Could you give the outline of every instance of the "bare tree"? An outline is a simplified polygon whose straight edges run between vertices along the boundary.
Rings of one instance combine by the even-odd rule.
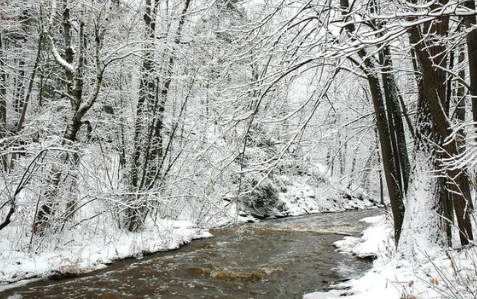
[[[43,33],[48,42],[49,51],[56,62],[62,69],[64,86],[54,91],[70,102],[70,107],[65,119],[66,126],[61,141],[61,146],[66,149],[58,158],[63,164],[61,168],[54,164],[48,175],[47,182],[48,186],[43,195],[43,200],[35,219],[34,232],[43,233],[50,223],[50,218],[54,216],[61,217],[59,221],[63,223],[72,216],[76,208],[76,200],[73,195],[67,196],[64,211],[60,212],[62,204],[57,201],[61,191],[60,183],[64,182],[70,185],[69,188],[74,190],[77,179],[77,167],[79,162],[78,147],[77,141],[80,130],[84,127],[86,140],[90,139],[92,127],[90,121],[85,119],[86,115],[97,101],[99,97],[106,68],[112,63],[129,55],[129,52],[125,53],[120,52],[121,47],[106,54],[102,53],[104,39],[108,26],[110,15],[113,11],[113,1],[106,1],[95,6],[89,6],[82,3],[75,5],[68,0],[61,1],[60,6],[53,0],[51,4],[51,13],[48,25]],[[53,26],[60,20],[63,28],[59,31]],[[56,37],[61,31],[61,39]],[[62,44],[61,48],[57,47],[57,43]],[[61,20],[57,19],[61,15]]]
[[[131,231],[136,231],[141,227],[149,211],[146,198],[141,194],[154,191],[152,190],[161,185],[160,179],[162,179],[165,153],[164,142],[165,110],[171,86],[173,74],[182,34],[190,4],[189,0],[184,1],[182,10],[178,15],[177,27],[165,33],[166,37],[161,37],[157,31],[156,25],[160,1],[146,0],[144,4],[144,20],[145,36],[138,98],[135,119],[134,144],[130,178],[133,199],[128,202],[130,206],[126,211],[126,227]],[[156,43],[157,38],[169,38],[173,41],[166,46],[159,55]]]

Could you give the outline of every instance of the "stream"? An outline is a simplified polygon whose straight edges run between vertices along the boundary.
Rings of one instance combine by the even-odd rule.
[[[174,251],[157,253],[143,258],[119,261],[103,269],[73,278],[37,281],[0,293],[0,298],[20,299],[29,298],[150,298],[160,299],[203,298],[266,298],[283,299],[302,298],[303,294],[326,289],[330,284],[359,276],[371,267],[371,262],[358,259],[350,255],[336,252],[332,244],[347,235],[358,236],[368,225],[358,221],[363,218],[380,214],[381,210],[366,210],[337,213],[319,214],[264,221],[252,224],[243,224],[212,230],[213,238],[194,241],[190,244]]]

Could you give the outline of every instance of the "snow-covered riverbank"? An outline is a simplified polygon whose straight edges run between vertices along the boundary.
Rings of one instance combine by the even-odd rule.
[[[132,233],[124,231],[119,234],[96,235],[92,234],[82,234],[80,229],[70,232],[67,239],[55,241],[59,244],[47,251],[38,252],[26,250],[15,250],[15,244],[4,237],[0,237],[0,280],[4,283],[0,286],[0,290],[11,287],[9,283],[31,278],[40,278],[86,272],[101,268],[115,260],[133,257],[138,258],[145,254],[176,249],[194,239],[210,237],[211,235],[207,230],[199,229],[191,223],[186,221],[160,220],[139,233]]]
[[[422,248],[420,252],[412,253],[416,257],[411,260],[403,258],[394,251],[394,246],[392,224],[385,216],[378,216],[362,220],[373,224],[363,234],[362,238],[349,237],[335,243],[338,250],[361,257],[376,256],[372,269],[360,278],[351,280],[345,283],[337,285],[335,290],[327,292],[318,292],[305,295],[303,299],[330,299],[335,298],[366,299],[398,298],[405,299],[454,298],[466,299],[477,298],[477,249],[473,247],[457,250],[445,250],[439,247],[429,248]]]

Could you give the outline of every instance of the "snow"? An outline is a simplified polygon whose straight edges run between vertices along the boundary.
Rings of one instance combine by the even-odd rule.
[[[313,184],[307,181],[310,179],[303,178],[301,179],[295,179],[287,189],[287,191],[282,194],[280,200],[285,203],[287,213],[294,216],[308,214],[326,212],[338,212],[347,210],[368,208],[376,206],[376,202],[364,197],[359,194],[353,194],[343,191],[343,189],[334,189],[328,184]]]
[[[76,72],[75,71],[75,67],[71,64],[66,61],[59,53],[50,35],[47,35],[49,41],[51,46],[51,48],[53,55],[59,64],[67,70],[72,73]]]
[[[0,285],[0,292],[8,288],[19,286],[19,284],[5,284],[36,277],[43,278],[58,274],[77,273],[89,271],[102,268],[116,260],[131,257],[140,258],[143,254],[176,249],[194,239],[211,237],[210,232],[198,228],[190,222],[164,219],[138,233],[124,232],[106,237],[98,235],[88,235],[86,240],[80,229],[70,233],[71,239],[62,246],[36,253],[32,251],[21,251],[15,248],[4,236],[0,236],[0,280],[5,285]]]
[[[381,216],[372,217],[363,219],[362,222],[373,224],[374,225],[364,231],[361,238],[353,237],[345,237],[343,240],[335,242],[335,246],[341,251],[351,253],[356,256],[362,258],[375,257],[384,255],[388,255],[393,246],[392,239],[393,232],[392,227],[388,227],[384,226],[385,217]]]
[[[320,164],[310,164],[304,172],[306,175],[299,176],[293,175],[285,175],[280,178],[284,181],[288,181],[287,186],[287,190],[281,194],[280,199],[284,204],[286,213],[293,216],[307,214],[327,212],[338,212],[356,209],[363,209],[378,206],[378,202],[367,196],[357,188],[357,190],[350,190],[342,185],[339,181],[335,181],[329,176],[327,167]]]
[[[435,241],[441,239],[440,234],[442,217],[435,209],[434,199],[432,194],[437,194],[437,189],[435,177],[431,160],[426,158],[427,155],[423,152],[418,152],[415,161],[416,166],[414,172],[411,176],[415,178],[411,182],[406,202],[406,208],[399,247],[400,254],[409,256],[418,255],[422,258],[422,248],[430,248]]]
[[[392,298],[415,299],[452,298],[474,298],[477,294],[476,266],[477,258],[477,249],[473,247],[456,250],[433,247],[420,247],[420,254],[415,258],[407,259],[394,251],[392,236],[392,221],[384,216],[380,216],[364,220],[373,224],[366,230],[361,238],[352,238],[348,237],[335,243],[339,250],[360,256],[376,256],[372,269],[360,278],[337,285],[335,290],[327,292],[317,292],[304,295],[303,299],[328,299],[335,298],[364,299]]]

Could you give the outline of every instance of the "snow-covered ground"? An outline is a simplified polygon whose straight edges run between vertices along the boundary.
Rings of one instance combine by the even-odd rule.
[[[385,298],[410,299],[459,298],[463,299],[477,298],[477,249],[473,247],[457,250],[445,250],[439,247],[429,248],[422,248],[420,253],[415,253],[415,258],[411,260],[402,257],[394,251],[391,222],[382,216],[363,219],[373,225],[366,230],[361,238],[349,237],[335,243],[338,250],[361,257],[374,256],[376,259],[371,270],[361,277],[336,286],[336,290],[306,294],[303,299],[326,299],[337,298],[364,299]]]
[[[13,242],[0,235],[0,281],[4,284],[0,285],[0,290],[12,287],[9,283],[31,278],[38,278],[90,271],[104,267],[116,260],[131,257],[140,257],[144,254],[175,249],[197,238],[203,238],[212,236],[208,231],[199,229],[190,223],[185,221],[162,220],[138,233],[123,232],[115,235],[97,235],[93,238],[94,234],[88,234],[87,240],[79,230],[70,232],[68,240],[58,241],[58,246],[51,246],[49,250],[38,252],[31,250],[18,250]]]
[[[343,188],[336,188],[333,183],[327,182],[325,183],[313,182],[314,177],[295,177],[285,192],[281,194],[280,199],[285,205],[286,214],[296,216],[306,214],[329,212],[338,212],[356,209],[364,209],[380,205],[375,200],[358,192],[354,192]]]

